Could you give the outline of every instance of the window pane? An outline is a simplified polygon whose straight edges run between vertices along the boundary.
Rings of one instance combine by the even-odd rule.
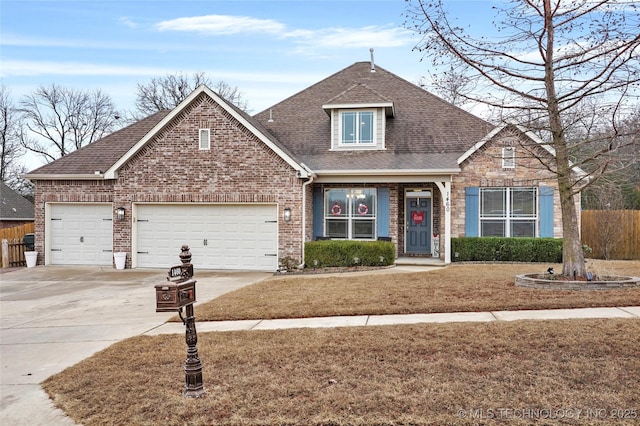
[[[333,189],[325,191],[325,217],[346,217],[348,213],[347,197],[348,193],[348,189]]]
[[[373,112],[360,112],[360,143],[373,143]]]
[[[511,221],[511,237],[535,237],[535,221],[531,220],[532,221],[523,221],[517,220],[519,221]]]
[[[533,188],[513,188],[511,195],[511,217],[528,216],[536,216],[536,190]]]
[[[375,216],[375,210],[376,200],[375,196],[376,192],[374,189],[356,189],[351,191],[352,199],[352,215],[355,217],[371,217]]]
[[[348,238],[348,232],[347,219],[328,219],[324,222],[326,222],[326,236],[333,238],[340,238],[344,239]]]
[[[503,148],[502,152],[503,160],[503,165],[502,163],[503,168],[514,168],[515,166],[515,152],[514,148],[510,147],[506,147],[508,148]]]
[[[342,143],[355,143],[357,135],[356,134],[357,113],[353,112],[342,112]]]
[[[481,237],[505,237],[505,221],[495,221],[481,220]]]
[[[199,148],[202,150],[209,150],[210,148],[210,130],[208,129],[200,129],[199,134]]]
[[[374,230],[375,228],[373,220],[353,220],[353,238],[369,239],[373,239],[375,236]]]
[[[505,198],[506,192],[504,188],[499,189],[482,189],[481,194],[481,215],[487,217],[505,217],[505,205],[506,203]]]

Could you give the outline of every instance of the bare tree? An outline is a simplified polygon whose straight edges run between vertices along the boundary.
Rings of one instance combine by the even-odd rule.
[[[452,64],[448,69],[441,72],[428,72],[428,78],[422,77],[418,83],[420,87],[426,88],[438,95],[448,102],[452,104],[460,107],[472,101],[469,95],[474,92],[475,81],[468,73],[466,67],[462,68],[455,68]]]
[[[52,161],[101,138],[116,128],[119,116],[110,97],[99,90],[92,92],[84,92],[51,84],[47,87],[41,86],[32,94],[25,97],[21,103],[21,110],[24,120],[24,124],[27,130],[21,134],[21,143],[27,149],[40,155],[48,161]]]
[[[208,86],[222,97],[243,110],[247,109],[248,104],[237,87],[232,87],[223,81],[212,84],[211,80],[203,72],[191,74],[191,76],[180,73],[153,78],[148,84],[137,84],[137,95],[135,103],[136,107],[135,118],[141,118],[159,111],[173,109],[193,91],[199,86],[203,84]]]
[[[586,272],[579,231],[575,197],[589,181],[593,181],[609,170],[616,158],[615,154],[629,144],[638,144],[637,137],[625,138],[617,124],[621,122],[631,101],[637,99],[640,80],[640,38],[637,3],[621,0],[510,0],[504,7],[496,6],[496,17],[493,21],[500,37],[470,37],[465,29],[454,24],[442,1],[408,0],[407,25],[424,36],[416,49],[431,58],[436,66],[464,64],[472,71],[469,75],[478,81],[474,100],[511,112],[510,118],[525,126],[545,132],[549,145],[556,152],[552,160],[540,155],[539,160],[556,175],[559,189],[563,228],[563,274],[585,276]],[[578,115],[577,109],[593,96],[607,103],[600,105],[599,116],[607,117],[613,131],[607,135],[608,144],[595,144],[589,156],[583,157],[567,137],[568,128]],[[579,176],[574,173],[574,167],[592,165],[590,176]]]
[[[0,127],[1,148],[0,155],[0,180],[13,188],[12,182],[18,176],[19,170],[19,163],[20,158],[24,152],[24,149],[20,143],[20,134],[21,128],[20,115],[11,97],[8,89],[3,84],[0,88],[0,116],[1,114]]]

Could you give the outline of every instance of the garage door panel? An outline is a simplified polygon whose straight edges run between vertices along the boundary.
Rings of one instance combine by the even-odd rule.
[[[273,256],[265,260],[265,254],[277,254],[277,225],[275,221],[277,210],[275,205],[139,205],[137,209],[139,218],[146,222],[139,222],[137,231],[138,245],[138,267],[165,267],[175,264],[178,260],[179,249],[184,244],[188,244],[192,253],[192,262],[197,268],[210,269],[228,269],[273,270],[277,269],[277,257]]]
[[[111,204],[52,204],[50,211],[49,231],[50,245],[50,264],[87,265],[112,265],[112,259],[113,230],[112,209]]]

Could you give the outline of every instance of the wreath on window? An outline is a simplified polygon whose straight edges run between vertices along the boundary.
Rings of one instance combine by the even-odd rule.
[[[331,208],[331,213],[334,215],[339,215],[342,213],[342,209],[338,202],[336,202]]]
[[[360,203],[357,210],[359,215],[366,215],[368,212],[368,208],[366,204],[362,203]]]

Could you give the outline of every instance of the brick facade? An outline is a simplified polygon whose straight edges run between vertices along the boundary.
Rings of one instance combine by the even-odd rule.
[[[284,207],[292,209],[291,222],[279,220],[278,257],[290,256],[297,259],[301,258],[302,195],[304,179],[298,178],[295,170],[209,97],[201,95],[176,117],[119,170],[117,179],[104,181],[39,181],[36,187],[36,249],[44,254],[45,240],[45,204],[53,202],[112,203],[115,217],[115,208],[124,207],[126,220],[113,222],[113,251],[132,252],[132,204],[137,203],[269,203],[278,205],[278,218],[283,218]],[[199,150],[198,135],[201,128],[211,128],[211,150]],[[131,267],[131,257],[127,258],[127,267]]]
[[[389,236],[396,245],[396,256],[405,256],[406,211],[405,204],[407,191],[431,190],[432,210],[432,234],[439,234],[439,257],[444,258],[445,204],[437,182],[442,186],[451,178],[451,237],[465,237],[465,187],[554,187],[553,237],[562,237],[562,228],[559,197],[555,176],[533,155],[551,155],[521,132],[511,127],[502,128],[492,139],[478,148],[460,164],[461,173],[455,173],[455,161],[440,173],[437,167],[411,181],[398,169],[398,175],[376,176],[374,169],[358,183],[346,169],[344,183],[339,176],[323,182],[322,176],[305,178],[308,169],[286,154],[286,150],[260,131],[261,125],[256,121],[244,121],[242,113],[219,103],[209,93],[201,91],[193,96],[188,103],[138,133],[135,127],[129,130],[129,138],[115,136],[94,150],[90,147],[78,157],[87,161],[108,151],[111,142],[128,147],[106,167],[112,167],[120,157],[127,160],[117,168],[115,178],[103,170],[94,175],[92,166],[83,167],[82,161],[62,161],[55,173],[36,175],[35,214],[36,250],[43,254],[39,259],[42,264],[46,253],[46,210],[48,203],[108,203],[113,207],[113,252],[133,252],[136,228],[134,224],[137,207],[143,204],[266,204],[277,206],[278,240],[278,257],[303,262],[303,241],[312,241],[314,237],[314,188],[364,187],[389,188],[389,213],[378,218],[389,217]],[[515,147],[515,168],[505,168],[502,163],[502,147]],[[210,149],[200,149],[199,140],[200,129],[209,129],[211,138]],[[125,210],[125,221],[115,221],[115,211],[122,206]],[[409,160],[414,161],[415,156],[424,156],[426,164],[434,153],[416,152]],[[286,223],[283,219],[285,207],[291,209],[291,220]],[[391,151],[380,153],[371,151],[367,155],[388,155]],[[348,158],[360,160],[358,153],[352,153]],[[66,173],[70,176],[67,180],[55,180]],[[126,267],[132,267],[132,258],[128,255]],[[126,153],[132,146],[138,149],[134,154]],[[150,131],[155,131],[147,141],[144,135]],[[144,146],[136,147],[138,141],[144,141]],[[162,124],[160,130],[148,130]],[[79,172],[80,178],[72,178]]]
[[[554,188],[554,219],[553,234],[554,238],[562,238],[562,225],[558,187],[556,176],[545,167],[536,156],[550,157],[549,153],[538,146],[533,145],[532,141],[523,135],[504,130],[491,140],[476,151],[460,165],[462,172],[452,177],[452,230],[451,234],[452,238],[465,236],[465,188],[474,186],[481,187],[538,187],[545,186]],[[515,147],[515,168],[502,168],[502,147]],[[580,198],[576,197],[576,208],[579,208]]]

